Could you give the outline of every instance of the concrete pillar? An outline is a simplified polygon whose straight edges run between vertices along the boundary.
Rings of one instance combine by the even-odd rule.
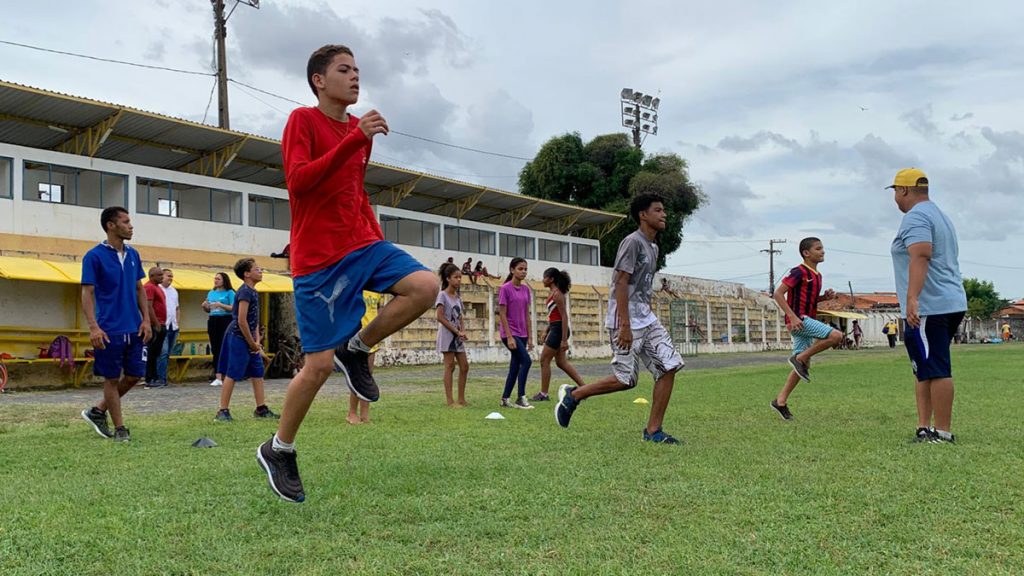
[[[776,342],[780,345],[782,341],[781,336],[781,330],[780,311],[776,306],[775,311],[775,322]]]
[[[713,344],[712,327],[713,329],[712,319],[711,306],[710,302],[706,302],[706,338],[708,344]]]
[[[733,344],[732,326],[733,328],[732,309],[730,304],[726,303],[726,321],[727,325],[726,336],[727,336],[726,340],[729,344]]]
[[[751,342],[750,328],[749,317],[749,313],[748,308],[744,305],[744,338],[747,343]]]
[[[487,287],[488,298],[487,302],[488,324],[488,343],[490,347],[495,347],[495,295],[493,290],[485,283]]]
[[[765,344],[767,343],[767,327],[766,314],[764,308],[761,311],[761,321],[762,343]]]
[[[684,311],[685,333],[685,338],[686,342],[690,342],[691,340],[690,317],[689,312],[689,303],[684,301]]]

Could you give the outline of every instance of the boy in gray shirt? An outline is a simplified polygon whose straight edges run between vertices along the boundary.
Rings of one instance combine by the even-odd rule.
[[[630,214],[641,226],[620,243],[615,261],[606,323],[614,356],[612,362],[613,374],[593,383],[574,388],[567,384],[560,387],[555,413],[556,420],[561,427],[568,427],[573,412],[584,398],[630,389],[637,385],[641,361],[654,377],[655,383],[650,415],[642,437],[644,441],[671,444],[682,443],[662,430],[662,422],[673,389],[675,374],[685,364],[651,307],[652,283],[657,264],[658,248],[654,241],[657,232],[666,229],[666,216],[663,201],[658,195],[644,194],[635,198],[630,207]]]

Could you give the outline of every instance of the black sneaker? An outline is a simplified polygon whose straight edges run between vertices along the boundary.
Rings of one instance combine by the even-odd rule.
[[[215,416],[214,420],[220,422],[232,422],[233,419],[230,413],[229,409],[220,409]]]
[[[934,432],[926,427],[918,427],[915,432],[915,435],[913,441],[918,443],[925,442],[931,442]]]
[[[254,411],[253,415],[257,418],[279,419],[281,417],[279,415],[273,412],[264,404],[257,407]]]
[[[275,451],[272,446],[273,442],[273,437],[259,446],[257,450],[257,461],[267,474],[270,487],[279,497],[287,501],[296,503],[303,502],[305,497],[301,480],[298,472],[295,452]]]
[[[787,405],[779,405],[776,400],[773,399],[769,405],[785,420],[791,420],[794,418],[792,414],[789,410]]]
[[[796,355],[794,355],[789,358],[788,362],[801,379],[810,382],[809,371],[807,364],[798,360]]]
[[[936,444],[955,444],[956,442],[955,435],[948,433],[948,435],[944,435],[936,431],[932,431],[931,434],[930,442]]]
[[[551,399],[547,393],[539,392],[529,399],[532,401],[548,401]]]
[[[99,412],[93,408],[87,408],[82,411],[81,415],[94,429],[99,435],[105,438],[111,438],[115,435],[110,430],[105,412]]]
[[[666,433],[660,428],[652,434],[649,434],[645,427],[642,438],[644,442],[649,442],[678,445],[683,442]]]
[[[559,400],[555,407],[555,418],[557,423],[564,428],[568,427],[573,413],[580,403],[572,397],[571,392],[577,388],[564,384],[559,387],[558,396]]]
[[[122,426],[116,428],[113,438],[114,442],[128,442],[131,440],[129,431],[126,427]]]
[[[366,352],[349,350],[346,342],[335,349],[334,358],[335,367],[344,373],[349,390],[360,399],[369,402],[375,402],[379,400],[379,389],[369,369],[369,356]]]

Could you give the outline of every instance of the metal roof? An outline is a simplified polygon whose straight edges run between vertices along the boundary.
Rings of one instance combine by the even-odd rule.
[[[279,141],[256,135],[228,130],[119,105],[29,87],[0,80],[0,142],[193,173],[253,184],[284,188],[285,182]],[[379,163],[370,162],[364,185],[373,203],[407,210],[551,233],[601,238],[623,219],[622,215],[567,205]]]

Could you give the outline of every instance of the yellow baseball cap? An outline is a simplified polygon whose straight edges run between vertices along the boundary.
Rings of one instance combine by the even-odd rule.
[[[893,184],[885,188],[889,189],[897,186],[906,187],[928,187],[928,179],[924,172],[915,168],[901,169],[896,175]]]

